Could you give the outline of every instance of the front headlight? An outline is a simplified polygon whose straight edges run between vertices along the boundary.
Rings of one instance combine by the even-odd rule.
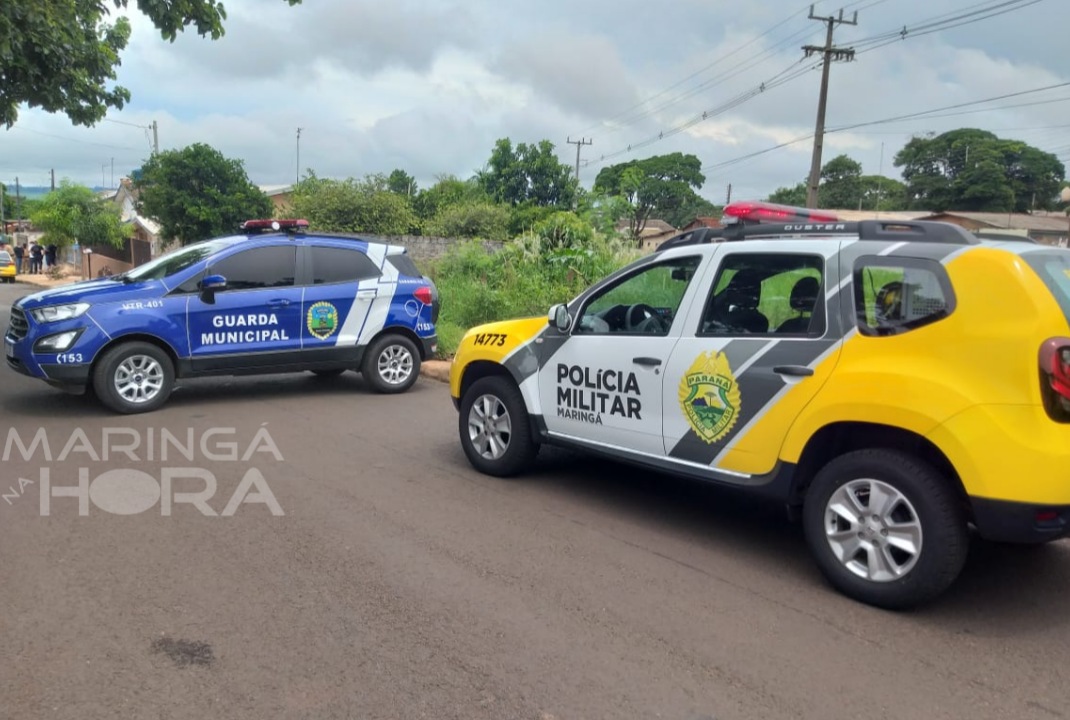
[[[88,303],[73,303],[75,304],[59,305],[39,308],[31,311],[33,318],[39,323],[44,323],[53,322],[77,318],[86,312],[90,306]]]

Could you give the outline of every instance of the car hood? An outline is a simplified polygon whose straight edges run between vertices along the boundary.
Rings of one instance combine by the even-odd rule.
[[[165,287],[157,280],[129,283],[108,279],[96,279],[76,283],[66,286],[44,290],[27,296],[18,302],[17,306],[24,309],[32,309],[45,306],[78,302],[103,303],[136,300],[163,296]]]

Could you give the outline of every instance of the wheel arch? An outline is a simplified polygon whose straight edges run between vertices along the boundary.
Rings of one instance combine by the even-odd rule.
[[[413,330],[404,326],[399,326],[395,325],[384,328],[374,335],[368,342],[366,347],[369,347],[381,338],[390,335],[399,335],[413,342],[422,362],[431,359],[425,354],[423,339],[418,336]]]
[[[176,377],[181,377],[181,365],[178,353],[172,345],[158,336],[142,333],[130,333],[112,338],[98,350],[91,364],[90,378],[92,378],[92,373],[103,356],[112,349],[128,342],[143,342],[154,345],[164,351],[172,362],[172,368]]]
[[[790,488],[789,503],[800,506],[814,477],[828,462],[851,451],[867,449],[880,449],[898,450],[915,456],[929,464],[940,473],[957,493],[968,516],[972,520],[971,504],[962,479],[945,453],[935,444],[919,434],[897,427],[868,422],[843,421],[829,424],[817,431],[806,443],[798,461]]]

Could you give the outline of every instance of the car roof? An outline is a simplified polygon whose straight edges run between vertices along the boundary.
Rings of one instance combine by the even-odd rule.
[[[392,243],[379,238],[347,233],[338,233],[318,231],[314,232],[291,232],[281,231],[266,233],[252,233],[242,236],[236,236],[239,241],[254,242],[268,240],[292,240],[296,242],[313,243],[320,240],[327,241],[327,245],[334,247],[345,247],[347,242],[356,242],[385,246],[387,254],[399,254],[409,252],[405,246]]]

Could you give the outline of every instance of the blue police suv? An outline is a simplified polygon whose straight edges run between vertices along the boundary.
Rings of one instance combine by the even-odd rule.
[[[439,294],[431,280],[421,274],[403,247],[346,236],[308,231],[305,220],[259,220],[243,223],[241,235],[216,238],[183,247],[123,274],[83,282],[26,296],[14,304],[3,347],[8,367],[78,395],[90,387],[107,407],[122,414],[154,411],[168,399],[176,378],[310,371],[322,376],[359,369],[372,389],[385,393],[405,392],[417,379],[421,363],[435,352]]]

